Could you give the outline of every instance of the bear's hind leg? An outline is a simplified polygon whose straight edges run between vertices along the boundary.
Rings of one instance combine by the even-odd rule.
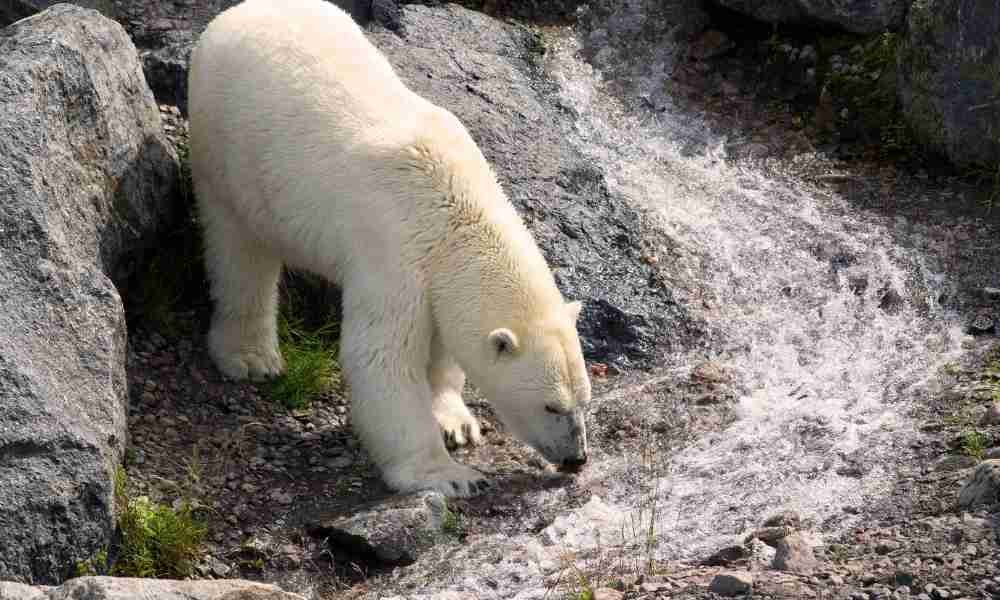
[[[428,372],[432,395],[432,412],[442,431],[446,446],[452,448],[468,444],[473,445],[479,444],[482,438],[478,421],[471,413],[463,401],[462,394],[465,382],[465,374],[454,360],[436,347]]]
[[[400,493],[432,488],[447,496],[469,496],[485,489],[488,485],[482,473],[454,461],[448,453],[432,411],[431,387],[427,377],[430,339],[429,316],[418,317],[414,313],[425,312],[414,306],[385,306],[385,298],[372,301],[357,298],[349,285],[345,285],[341,351],[341,365],[351,390],[353,426],[374,461],[378,466],[387,485]]]
[[[208,350],[219,370],[228,377],[236,379],[265,379],[280,374],[285,367],[278,345],[276,317],[277,303],[277,289],[282,263],[230,217],[224,207],[213,207],[202,204],[201,215],[205,233],[205,257],[214,305],[211,327],[208,336]]]

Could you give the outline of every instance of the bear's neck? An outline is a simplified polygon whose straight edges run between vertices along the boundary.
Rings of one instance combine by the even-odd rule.
[[[458,320],[482,335],[497,327],[510,327],[537,321],[563,301],[550,270],[533,237],[507,199],[502,195],[488,205],[457,207],[446,233],[441,260],[435,261],[440,267],[433,275],[432,303],[436,317],[445,324]]]

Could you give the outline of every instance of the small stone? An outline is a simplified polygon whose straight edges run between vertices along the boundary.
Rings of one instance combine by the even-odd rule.
[[[981,421],[982,425],[1000,425],[1000,401],[997,401],[988,407]]]
[[[887,554],[900,548],[899,542],[892,540],[882,540],[876,545],[875,550],[877,554],[883,555]]]
[[[718,574],[712,580],[709,587],[709,591],[724,596],[730,597],[749,593],[752,589],[753,585],[753,579],[750,573],[745,571],[731,571]]]
[[[209,557],[206,562],[212,574],[218,577],[223,578],[227,576],[231,571],[231,567],[227,564],[215,557]]]
[[[809,574],[816,570],[819,564],[810,545],[800,533],[793,533],[778,541],[773,567],[778,570],[803,574]]]
[[[940,472],[950,472],[970,468],[977,464],[977,459],[973,457],[964,455],[951,455],[943,458],[935,465],[934,470]]]
[[[602,363],[595,363],[589,363],[589,371],[592,376],[599,379],[603,379],[607,377],[608,368],[606,364]]]
[[[592,596],[593,600],[621,600],[625,597],[623,593],[614,589],[605,587],[594,590]]]
[[[977,505],[984,504],[989,505],[1000,501],[1000,460],[984,460],[976,469],[969,480],[962,488],[959,495],[959,506],[963,508],[970,508]]]
[[[328,468],[335,469],[342,469],[348,467],[354,463],[353,459],[349,456],[345,455],[341,455],[327,461],[326,464]]]
[[[801,517],[797,512],[789,510],[773,515],[765,520],[764,525],[766,527],[777,527],[784,526],[796,529],[801,527]]]

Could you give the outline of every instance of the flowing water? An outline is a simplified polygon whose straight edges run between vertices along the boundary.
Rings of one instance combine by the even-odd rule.
[[[938,366],[957,357],[963,336],[959,320],[937,304],[943,277],[928,268],[919,252],[899,247],[889,232],[869,215],[855,213],[842,198],[769,169],[722,160],[724,139],[715,139],[666,105],[659,112],[626,110],[603,90],[602,74],[580,59],[575,37],[565,37],[555,48],[551,75],[559,82],[564,104],[575,108],[582,149],[602,165],[611,189],[659,214],[666,233],[700,259],[697,279],[711,300],[710,320],[726,341],[711,358],[733,372],[745,393],[738,399],[737,422],[722,432],[705,437],[673,458],[657,493],[659,518],[658,554],[688,557],[716,548],[760,521],[762,513],[788,507],[820,523],[883,493],[892,480],[882,465],[890,465],[914,433],[905,415],[908,398]],[[693,153],[685,149],[694,135],[702,135],[704,151]],[[642,82],[647,88],[667,85],[654,79]]]
[[[911,399],[930,385],[929,378],[942,365],[957,358],[964,339],[960,319],[937,303],[949,283],[916,245],[900,246],[891,221],[858,211],[837,194],[806,183],[780,168],[725,159],[726,136],[711,133],[700,120],[672,106],[667,78],[673,58],[668,45],[633,46],[617,54],[612,48],[585,59],[588,36],[607,39],[607,29],[592,29],[586,34],[566,31],[548,38],[547,73],[558,85],[561,103],[576,114],[576,146],[600,167],[613,193],[660,215],[660,225],[687,257],[683,266],[705,295],[705,317],[723,341],[712,348],[670,358],[675,374],[708,357],[731,373],[740,390],[734,423],[696,441],[669,458],[652,487],[641,494],[624,485],[559,518],[537,536],[496,540],[465,552],[497,555],[496,560],[475,560],[476,573],[456,572],[457,587],[491,597],[542,597],[543,578],[557,570],[564,555],[619,543],[647,547],[655,559],[691,559],[737,541],[766,516],[784,509],[795,510],[822,534],[833,536],[851,524],[851,510],[886,494],[893,482],[893,467],[917,433],[907,415]],[[633,460],[610,456],[589,469],[585,478],[613,480],[634,467]],[[625,2],[611,20],[640,23],[639,2]]]

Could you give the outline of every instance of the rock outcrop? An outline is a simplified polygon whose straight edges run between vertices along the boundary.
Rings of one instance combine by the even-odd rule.
[[[156,229],[167,226],[180,173],[176,157],[163,136],[158,109],[144,79],[135,48],[122,27],[92,10],[61,4],[0,31],[0,578],[30,583],[50,583],[66,579],[75,564],[108,544],[113,529],[112,484],[114,466],[120,461],[124,439],[127,396],[125,372],[126,332],[122,304],[113,282],[128,275],[131,253]]]
[[[716,0],[718,4],[745,14],[762,21],[770,23],[828,27],[834,26],[853,33],[877,33],[888,29],[895,30],[901,27],[906,9],[907,0],[874,0],[860,1],[856,0],[845,2],[841,0]]]
[[[959,165],[985,165],[995,174],[1000,163],[1000,5],[994,0],[916,0],[909,10],[904,37],[898,53],[899,93],[907,122],[923,143],[940,152]]]

